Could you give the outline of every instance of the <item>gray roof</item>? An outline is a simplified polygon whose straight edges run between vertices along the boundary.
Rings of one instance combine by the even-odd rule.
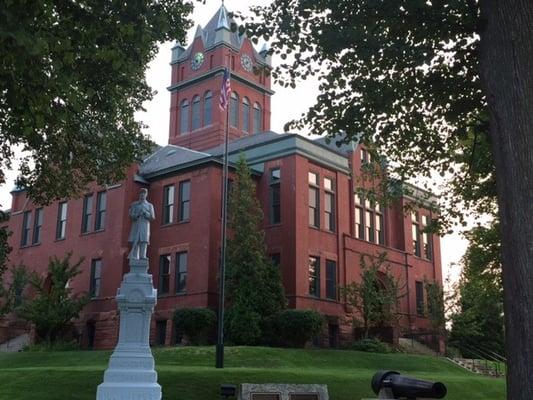
[[[346,153],[340,152],[338,148],[333,148],[318,141],[293,133],[284,133],[280,134],[269,131],[261,133],[242,137],[229,142],[228,149],[230,163],[236,162],[240,151],[244,152],[253,169],[257,172],[262,172],[261,167],[257,165],[272,157],[278,157],[295,152],[303,152],[311,159],[320,159],[335,168],[347,169]],[[197,151],[174,145],[168,145],[160,148],[144,160],[139,169],[139,178],[148,179],[167,174],[209,162],[221,162],[224,150],[224,143],[215,147],[201,151]]]
[[[199,37],[202,39],[205,50],[219,44],[226,44],[237,49],[240,49],[246,36],[245,34],[241,35],[239,34],[238,29],[232,32],[232,26],[238,26],[231,14],[223,4],[203,29],[199,24],[195,34],[195,38]],[[178,62],[189,58],[192,52],[192,43],[177,59]],[[253,48],[253,54],[257,61],[265,63],[266,61],[264,56]]]
[[[338,153],[345,155],[351,152],[354,152],[358,145],[357,139],[346,144],[343,140],[346,134],[340,133],[333,138],[321,137],[314,140],[315,142],[325,146]]]
[[[228,143],[228,152],[231,153],[240,150],[258,145],[263,144],[286,137],[289,135],[295,135],[286,133],[280,134],[275,132],[269,131],[263,133],[246,136],[233,140]],[[224,146],[222,143],[221,145],[205,150],[205,152],[210,154],[214,156],[223,156]]]
[[[227,10],[223,4],[208,23],[203,30],[204,39],[205,47],[207,48],[213,46],[215,43],[216,31],[220,29],[226,29],[231,31],[232,23],[235,27],[237,24],[233,18]],[[231,32],[230,37],[230,45],[239,49],[242,44],[244,36],[240,36],[237,29],[235,32]]]
[[[149,175],[170,169],[178,165],[183,165],[196,162],[202,159],[210,157],[210,154],[205,153],[174,145],[168,145],[160,148],[144,160],[140,166],[139,170],[139,174],[144,176]]]

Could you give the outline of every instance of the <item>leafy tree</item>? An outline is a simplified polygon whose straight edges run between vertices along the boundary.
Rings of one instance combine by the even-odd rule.
[[[367,0],[274,0],[269,6],[254,8],[261,24],[249,23],[248,28],[266,39],[273,38],[273,49],[284,61],[272,75],[283,84],[294,86],[298,79],[317,74],[320,84],[320,94],[315,105],[292,126],[309,125],[313,133],[326,133],[333,138],[337,132],[346,132],[346,142],[357,134],[362,143],[372,143],[391,160],[390,166],[401,180],[418,175],[429,177],[436,171],[451,178],[455,191],[448,188],[448,215],[460,217],[463,212],[452,195],[459,192],[468,206],[473,192],[473,208],[493,207],[496,193],[502,243],[502,257],[506,330],[506,354],[509,361],[507,399],[533,398],[533,383],[529,378],[533,372],[533,320],[530,316],[530,305],[533,301],[533,209],[533,177],[524,171],[533,171],[533,125],[530,120],[533,101],[531,60],[533,52],[533,2],[526,0],[442,0],[434,1],[412,0],[398,2]]]
[[[142,124],[135,121],[134,116],[153,95],[144,77],[147,65],[156,56],[158,43],[174,39],[183,40],[190,23],[187,18],[192,10],[192,2],[179,0],[107,2],[93,1],[61,2],[46,0],[23,4],[18,1],[6,0],[0,9],[0,112],[0,182],[4,182],[4,170],[11,167],[15,146],[24,151],[18,184],[27,188],[30,196],[39,203],[45,204],[57,198],[75,195],[90,182],[107,183],[122,179],[126,168],[142,154],[148,151],[150,143],[141,132]]]
[[[458,286],[459,297],[457,303],[456,311],[451,317],[452,327],[449,339],[450,343],[461,350],[465,355],[469,355],[469,348],[480,348],[485,351],[490,350],[504,355],[504,332],[503,299],[501,272],[501,248],[499,240],[499,230],[497,224],[493,223],[489,228],[477,227],[468,233],[469,246],[461,261],[463,269]]]
[[[257,344],[264,339],[264,333],[269,330],[268,325],[274,315],[285,307],[285,298],[279,268],[273,265],[267,258],[263,231],[259,229],[264,217],[256,196],[256,188],[251,176],[251,172],[242,154],[236,164],[236,180],[230,196],[229,205],[231,210],[230,223],[232,234],[228,242],[226,278],[227,298],[229,308],[226,314],[227,318],[226,329],[230,340],[237,344],[245,344],[250,345]]]
[[[74,294],[67,283],[81,273],[80,268],[83,259],[72,265],[70,259],[72,254],[68,253],[63,259],[51,258],[48,267],[48,273],[47,280],[35,273],[30,275],[30,284],[35,293],[34,297],[25,301],[18,311],[18,315],[24,319],[35,324],[37,336],[50,344],[60,338],[63,332],[79,314],[88,301],[88,295]]]
[[[8,229],[7,224],[2,224],[7,222],[9,218],[8,214],[0,209],[0,296],[2,295],[4,275],[7,269],[8,258],[11,248],[8,244],[8,239],[11,233]]]
[[[10,269],[10,279],[11,281],[9,285],[0,284],[0,317],[17,310],[23,305],[24,300],[23,293],[27,286],[28,286],[30,274],[26,266],[22,265],[14,266]]]
[[[364,339],[369,338],[370,328],[391,325],[396,321],[396,309],[398,300],[402,297],[402,289],[399,282],[390,272],[388,266],[384,265],[387,255],[385,251],[376,257],[365,255],[361,255],[360,260],[361,270],[359,282],[352,282],[340,289],[344,297],[345,295],[346,303],[352,307],[356,312],[354,316],[354,322],[359,322],[362,326],[364,330]]]
[[[433,332],[440,333],[445,329],[446,320],[445,313],[445,294],[441,285],[437,282],[432,282],[426,281],[425,285],[427,296],[427,316],[430,322]]]

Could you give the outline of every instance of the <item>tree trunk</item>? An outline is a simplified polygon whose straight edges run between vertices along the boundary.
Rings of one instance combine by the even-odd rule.
[[[490,113],[490,131],[496,168],[499,210],[501,223],[504,299],[506,330],[507,382],[507,400],[533,399],[533,108],[533,0],[482,0],[480,4],[482,21],[480,62],[480,70]]]

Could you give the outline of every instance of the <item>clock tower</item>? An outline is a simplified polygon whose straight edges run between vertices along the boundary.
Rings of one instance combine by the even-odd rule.
[[[230,69],[232,91],[228,106],[229,139],[233,140],[244,136],[258,134],[270,130],[270,98],[272,94],[270,73],[271,67],[271,58],[265,45],[258,53],[246,35],[241,36],[235,28],[236,24],[223,4],[205,27],[198,26],[193,42],[186,49],[178,43],[172,49],[172,68],[171,85],[168,89],[171,93],[169,143],[200,151],[214,147],[223,143],[226,124],[226,112],[219,108],[220,93],[224,68]]]

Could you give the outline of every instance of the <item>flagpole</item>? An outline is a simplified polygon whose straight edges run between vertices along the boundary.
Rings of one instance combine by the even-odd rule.
[[[227,216],[228,167],[228,147],[229,125],[229,113],[231,98],[228,97],[226,107],[226,115],[224,141],[224,146],[222,184],[222,212],[221,235],[221,254],[219,278],[218,329],[216,351],[216,368],[224,368],[224,302],[225,280],[226,246]],[[228,68],[228,80],[230,73]]]

